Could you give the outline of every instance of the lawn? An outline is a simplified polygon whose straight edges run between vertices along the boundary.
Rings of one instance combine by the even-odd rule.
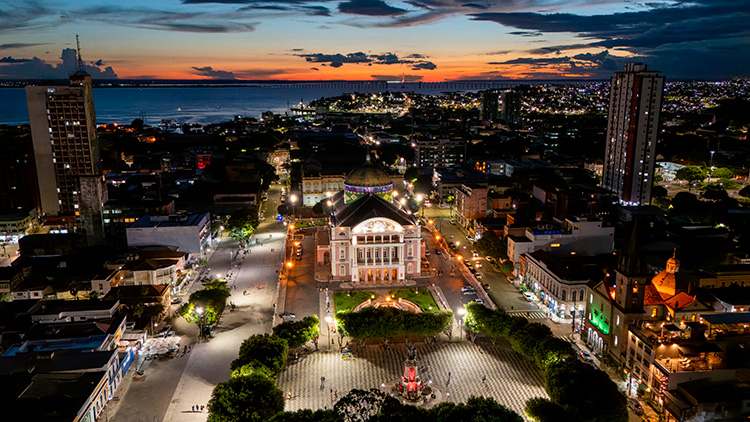
[[[366,291],[354,291],[352,292],[339,292],[334,293],[334,307],[336,312],[350,310],[359,304],[369,299],[373,296],[377,297],[377,295],[372,292]],[[349,293],[350,296],[346,295]]]
[[[417,305],[425,312],[436,312],[440,309],[428,288],[420,288],[416,294],[414,289],[401,289],[390,292],[390,295],[396,298],[402,298],[410,301]]]

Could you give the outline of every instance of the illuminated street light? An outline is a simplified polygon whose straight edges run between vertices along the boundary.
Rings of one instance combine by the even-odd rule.
[[[331,329],[330,324],[333,323],[334,319],[330,316],[326,316],[324,319],[328,325],[327,326],[328,335],[328,339],[329,349],[331,346],[330,347],[331,342],[330,337]]]
[[[291,268],[293,267],[293,263],[290,261],[289,260],[286,264],[287,268]]]
[[[402,204],[400,205],[405,205],[406,203],[406,198],[401,198],[401,200],[399,202]]]

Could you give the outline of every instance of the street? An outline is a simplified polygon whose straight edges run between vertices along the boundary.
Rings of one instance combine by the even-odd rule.
[[[225,237],[217,239],[216,249],[210,257],[207,266],[210,270],[206,275],[211,277],[232,275],[228,279],[232,295],[228,300],[236,305],[234,312],[228,307],[209,341],[197,343],[198,328],[178,316],[171,318],[171,324],[176,334],[182,337],[182,346],[188,345],[193,350],[184,356],[165,361],[148,361],[144,364],[145,376],[139,380],[125,380],[122,384],[129,384],[129,389],[117,391],[122,400],[109,405],[109,414],[114,422],[203,421],[207,418],[207,412],[192,412],[192,405],[207,405],[215,385],[228,379],[230,375],[229,365],[237,356],[240,345],[249,335],[270,332],[277,282],[283,259],[285,236],[285,226],[275,218],[280,189],[279,185],[273,185],[264,208],[268,217],[258,228],[251,238],[248,254],[238,253],[238,241]],[[182,297],[185,302],[190,293],[202,287],[199,282],[193,281],[189,289]],[[169,313],[174,313],[178,305],[173,305]]]

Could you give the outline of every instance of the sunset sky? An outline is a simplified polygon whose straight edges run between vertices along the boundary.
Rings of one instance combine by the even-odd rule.
[[[119,1],[91,0],[61,1],[0,0],[0,79],[63,78],[75,67],[75,34],[80,35],[82,55],[94,78],[201,79],[371,80],[375,79],[436,81],[462,79],[495,79],[608,78],[627,61],[641,61],[672,79],[718,79],[750,77],[750,0],[634,1],[610,0],[421,0],[398,1],[368,0],[324,1],[296,0],[137,0]]]

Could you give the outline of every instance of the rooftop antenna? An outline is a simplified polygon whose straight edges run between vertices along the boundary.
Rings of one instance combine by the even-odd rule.
[[[80,46],[78,33],[76,36],[77,56],[77,61],[78,71],[84,71],[84,64],[82,59]]]

